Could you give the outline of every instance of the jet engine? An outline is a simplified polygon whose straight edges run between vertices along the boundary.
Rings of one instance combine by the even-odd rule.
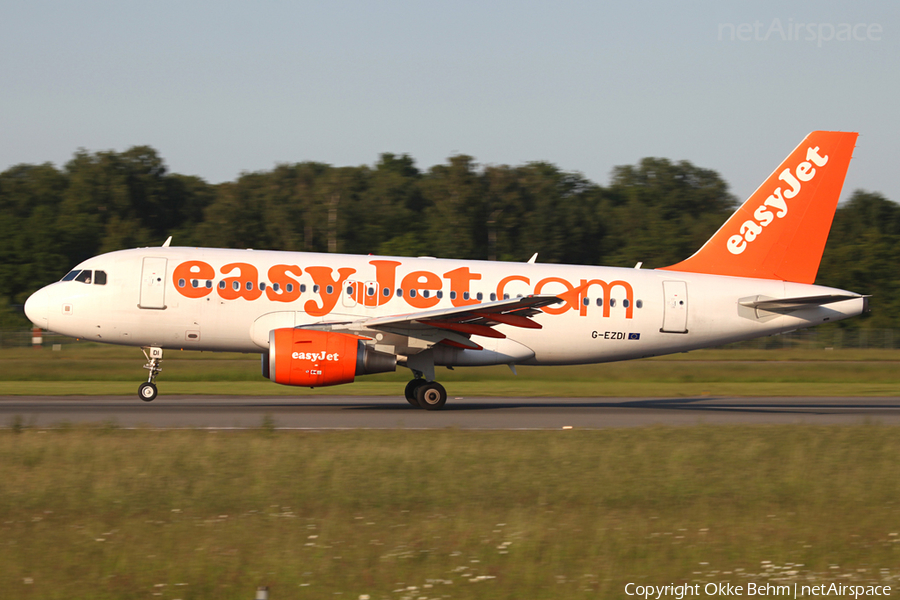
[[[317,387],[342,384],[354,381],[355,376],[396,370],[396,355],[373,350],[365,344],[362,338],[347,334],[299,328],[283,328],[269,331],[269,353],[262,355],[262,371],[264,376],[279,384],[308,387]]]

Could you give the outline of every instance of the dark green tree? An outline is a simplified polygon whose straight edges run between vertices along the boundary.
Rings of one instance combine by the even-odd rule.
[[[727,184],[713,171],[699,168],[686,161],[676,163],[660,158],[645,158],[636,166],[621,166],[614,169],[607,202],[599,208],[610,219],[607,229],[611,235],[607,258],[610,265],[631,266],[641,260],[648,267],[661,267],[681,261],[699,249],[736,208],[736,199],[729,193]]]
[[[355,202],[344,215],[356,215],[348,225],[346,232],[346,252],[414,256],[428,253],[426,242],[428,236],[424,226],[426,222],[425,200],[420,186],[421,174],[409,156],[383,153],[373,169],[366,171],[366,187],[356,198]]]
[[[445,258],[487,258],[486,214],[484,202],[485,190],[484,180],[477,170],[477,165],[471,156],[457,155],[450,158],[448,164],[433,166],[421,182],[421,189],[426,205],[426,222],[412,225],[426,229],[426,249],[428,254]]]
[[[872,295],[870,302],[871,313],[864,319],[851,321],[846,325],[857,326],[861,322],[868,327],[884,328],[900,326],[900,213],[900,205],[885,199],[883,195],[857,190],[847,203],[837,209],[830,234],[818,273],[817,283],[825,285]]]
[[[0,175],[0,296],[9,298],[15,303],[22,303],[33,290],[60,277],[72,263],[59,237],[59,206],[67,185],[67,178],[50,163],[36,166],[20,165],[9,169]]]

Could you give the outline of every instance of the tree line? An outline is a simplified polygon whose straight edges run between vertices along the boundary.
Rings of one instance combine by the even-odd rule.
[[[718,173],[685,162],[653,157],[615,168],[606,187],[544,161],[517,166],[477,164],[471,156],[457,155],[424,171],[407,155],[383,154],[373,166],[338,167],[317,162],[278,165],[271,170],[241,174],[235,181],[212,185],[199,177],[170,173],[160,155],[150,146],[137,146],[122,152],[77,152],[61,169],[51,164],[13,166],[0,174],[0,324],[24,324],[24,318],[11,307],[22,304],[31,292],[61,277],[75,264],[99,253],[130,247],[159,245],[171,234],[175,245],[525,261],[537,251],[541,262],[601,265],[658,267],[678,262],[696,251],[739,205]],[[876,193],[857,191],[837,211],[817,283],[874,295],[870,317],[849,321],[848,326],[900,327],[900,206]]]

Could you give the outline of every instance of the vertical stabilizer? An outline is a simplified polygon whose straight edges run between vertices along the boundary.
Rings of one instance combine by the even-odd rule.
[[[699,251],[686,260],[662,269],[667,270],[780,280],[810,284],[814,282],[858,133],[817,131],[808,135],[802,142]]]

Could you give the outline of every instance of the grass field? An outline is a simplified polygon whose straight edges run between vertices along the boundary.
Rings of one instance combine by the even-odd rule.
[[[875,425],[843,427],[788,426],[655,428],[527,432],[411,431],[278,432],[264,419],[258,431],[230,432],[121,430],[110,425],[34,430],[15,419],[0,431],[0,597],[46,599],[252,599],[257,585],[270,585],[270,598],[491,599],[625,598],[624,584],[732,583],[875,584],[900,587],[900,441],[897,429]],[[710,350],[640,361],[575,367],[521,368],[515,377],[505,367],[438,372],[452,395],[568,396],[815,395],[900,395],[900,350]],[[60,350],[0,349],[0,394],[133,394],[144,373],[139,350],[74,343]],[[162,393],[278,394],[399,394],[409,372],[361,378],[353,385],[313,390],[280,387],[259,377],[259,356],[169,351],[159,383]]]
[[[0,587],[3,597],[54,599],[208,598],[250,600],[257,585],[270,585],[270,598],[499,599],[622,598],[625,583],[876,583],[900,587],[900,439],[895,428],[873,427],[706,427],[544,432],[370,431],[314,433],[280,432],[123,431],[108,427],[40,431],[16,428],[0,431]]]
[[[558,367],[518,367],[517,377],[506,367],[462,368],[452,371],[439,368],[438,377],[453,397],[466,396],[638,396],[759,395],[900,396],[900,350],[785,350],[704,350],[651,359],[594,365]],[[56,353],[50,349],[0,349],[0,395],[134,394],[138,383],[144,379],[143,357],[138,349],[90,344],[68,344]],[[396,373],[359,377],[354,384],[313,390],[276,386],[261,377],[259,355],[189,352],[167,352],[158,383],[162,394],[318,395],[323,394],[400,395],[410,371],[400,367]]]

